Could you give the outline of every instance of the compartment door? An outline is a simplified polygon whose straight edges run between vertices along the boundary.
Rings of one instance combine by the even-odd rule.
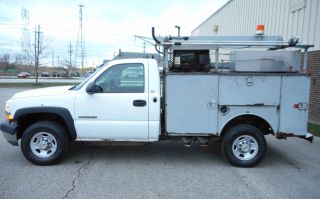
[[[307,76],[290,76],[288,77],[282,77],[281,101],[280,112],[280,127],[279,131],[286,133],[293,133],[296,135],[305,135],[307,131],[308,112],[309,102],[310,78]]]
[[[167,133],[192,133],[215,134],[217,131],[217,122],[218,76],[213,75],[180,75],[166,75],[166,100],[167,105],[166,109],[167,123]]]

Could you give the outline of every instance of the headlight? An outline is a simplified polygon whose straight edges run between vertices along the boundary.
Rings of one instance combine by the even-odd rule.
[[[11,113],[11,105],[9,101],[7,101],[5,107],[5,112],[7,113]]]

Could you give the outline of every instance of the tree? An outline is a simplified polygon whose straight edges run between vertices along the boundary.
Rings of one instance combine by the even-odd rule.
[[[71,68],[70,61],[68,59],[64,59],[62,63],[62,67],[59,67],[59,69],[63,70],[65,72],[66,76],[66,77],[70,77],[71,75]]]
[[[5,52],[1,55],[0,60],[0,62],[7,65],[8,64],[10,63],[10,58],[11,56],[9,52]]]
[[[28,65],[26,64],[25,63],[25,59],[26,61],[25,55],[20,53],[15,53],[14,56],[14,64],[19,65]]]
[[[34,42],[31,46],[31,44],[26,45],[29,47],[23,49],[25,54],[26,55],[28,59],[25,60],[30,60],[31,64],[35,66],[36,83],[38,83],[38,68],[41,64],[41,61],[49,55],[49,47],[46,42],[45,44],[44,41],[43,36],[43,32],[40,32],[40,25],[38,25],[34,32]]]
[[[9,67],[10,65],[10,58],[11,56],[9,52],[4,52],[0,57],[0,65],[2,69],[5,69]]]

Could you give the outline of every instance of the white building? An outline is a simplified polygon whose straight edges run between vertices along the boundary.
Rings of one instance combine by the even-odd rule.
[[[300,41],[305,44],[315,44],[315,51],[320,49],[320,0],[230,0],[223,6],[192,31],[192,35],[254,35],[256,25],[261,24],[265,25],[265,35],[280,35],[286,41],[293,36],[300,38]]]
[[[192,35],[254,35],[256,30],[256,26],[260,24],[265,26],[265,35],[278,35],[283,37],[284,41],[288,41],[291,37],[298,37],[300,42],[304,44],[312,44],[316,47],[309,49],[312,51],[309,55],[309,66],[308,71],[311,75],[311,90],[309,114],[309,118],[310,120],[320,124],[320,0],[229,0],[227,3],[209,17],[192,31]]]

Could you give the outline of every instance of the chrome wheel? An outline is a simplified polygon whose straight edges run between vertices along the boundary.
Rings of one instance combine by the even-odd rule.
[[[54,136],[51,134],[47,132],[38,132],[32,137],[30,142],[30,146],[32,153],[38,157],[43,158],[47,158],[51,156],[56,152],[57,148],[57,142]]]
[[[254,158],[257,154],[259,149],[259,146],[256,139],[253,137],[249,135],[242,135],[235,139],[232,145],[232,151],[235,157],[236,157],[241,160],[250,160]]]

